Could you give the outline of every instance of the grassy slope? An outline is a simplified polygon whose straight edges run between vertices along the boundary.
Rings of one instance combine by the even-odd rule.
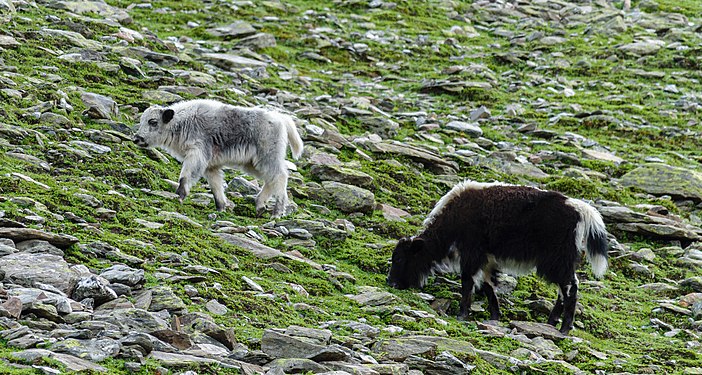
[[[311,9],[349,19],[349,14],[361,14],[367,7],[348,3],[292,1],[285,6],[270,1],[233,11],[227,4],[215,5],[207,12],[198,11],[203,5],[190,1],[153,1],[154,8],[168,7],[178,13],[155,14],[152,10],[133,9],[134,29],[146,27],[161,38],[187,35],[216,44],[204,31],[205,25],[224,24],[241,18],[261,25],[261,30],[276,36],[279,46],[261,52],[311,80],[309,88],[277,79],[276,68],[270,68],[271,78],[245,83],[245,89],[279,88],[311,96],[345,91],[346,96],[393,97],[402,92],[407,99],[395,103],[394,111],[426,110],[429,101],[439,116],[465,113],[481,104],[487,104],[494,115],[501,114],[508,103],[523,102],[526,112],[521,119],[558,132],[572,131],[598,141],[626,158],[639,159],[641,155],[657,155],[674,164],[685,164],[669,154],[670,150],[686,155],[699,148],[699,139],[667,138],[658,130],[632,130],[606,123],[585,126],[567,120],[548,126],[548,115],[529,105],[538,98],[561,102],[566,112],[569,104],[580,104],[582,111],[609,110],[619,119],[683,128],[692,117],[681,113],[674,119],[659,112],[673,107],[674,97],[661,88],[674,82],[683,91],[694,91],[694,83],[677,81],[670,73],[654,84],[619,67],[643,68],[634,60],[609,61],[602,58],[614,54],[608,46],[631,41],[640,28],[607,39],[598,36],[578,37],[545,52],[561,52],[568,56],[593,57],[588,68],[576,67],[538,71],[542,76],[580,82],[574,98],[565,98],[547,89],[548,85],[522,85],[515,91],[498,85],[493,91],[458,95],[421,95],[416,92],[422,78],[446,78],[440,71],[451,64],[483,64],[498,76],[508,71],[529,83],[534,71],[525,64],[507,64],[493,57],[489,45],[500,43],[500,52],[509,51],[509,42],[488,32],[475,39],[459,38],[460,47],[441,45],[435,53],[430,46],[369,44],[371,59],[359,58],[344,48],[326,47],[319,52],[333,61],[326,65],[300,57],[301,52],[315,50],[315,40],[301,39],[299,29],[337,25],[314,15],[306,20],[297,19],[302,10]],[[132,221],[136,218],[159,221],[158,210],[180,212],[206,225],[213,205],[200,206],[188,201],[182,206],[138,189],[172,190],[162,179],[177,177],[178,163],[160,164],[150,160],[131,143],[113,143],[111,154],[86,160],[77,155],[54,161],[34,136],[12,139],[26,152],[54,163],[51,172],[0,154],[0,193],[5,197],[30,197],[57,213],[70,211],[88,220],[89,227],[56,220],[30,203],[14,200],[0,201],[0,208],[11,218],[22,217],[28,209],[47,217],[46,228],[76,235],[83,243],[99,240],[116,245],[124,252],[150,260],[145,268],[151,272],[164,264],[166,251],[185,255],[189,261],[216,269],[220,273],[211,277],[222,285],[221,289],[196,284],[204,298],[217,298],[232,310],[218,322],[237,328],[238,338],[254,349],[263,329],[294,324],[314,326],[323,321],[366,318],[371,325],[391,324],[389,316],[366,313],[342,296],[356,289],[353,283],[344,280],[338,290],[325,273],[294,262],[279,260],[294,272],[282,275],[244,252],[210,237],[208,229],[172,221],[159,230],[145,230]],[[647,329],[656,298],[636,286],[646,282],[683,278],[693,273],[674,267],[672,255],[661,254],[654,267],[654,280],[645,280],[626,271],[623,260],[613,261],[613,270],[600,290],[583,285],[581,301],[585,310],[578,318],[585,328],[572,333],[590,344],[558,343],[564,351],[579,350],[574,362],[583,370],[640,371],[644,365],[658,365],[662,371],[676,372],[696,363],[696,353],[684,347],[685,335],[670,339]],[[362,169],[375,177],[377,199],[417,213],[408,223],[386,223],[379,214],[351,219],[357,227],[353,237],[342,243],[322,239],[314,250],[294,248],[317,262],[333,264],[356,277],[358,285],[384,286],[384,275],[394,237],[415,233],[423,216],[446,188],[433,176],[408,163],[402,167],[384,163],[361,161]],[[158,87],[159,83],[101,71],[91,64],[62,64],[37,47],[59,44],[28,37],[22,47],[2,53],[6,64],[17,66],[18,72],[39,79],[44,66],[61,66],[61,83],[50,85],[30,85],[26,89],[33,99],[54,100],[57,86],[67,92],[76,110],[67,116],[83,130],[107,128],[81,116],[79,94],[69,88],[73,85],[113,97],[119,104],[142,105],[141,91]],[[378,10],[363,15],[364,20],[411,40],[427,34],[433,45],[447,38],[442,32],[461,22],[449,20],[438,4],[400,1],[396,10]],[[578,197],[615,199],[629,203],[645,202],[631,192],[615,190],[606,183],[554,178],[545,181],[547,186]],[[506,353],[518,346],[507,340],[486,338],[474,333],[474,323],[460,323],[449,317],[448,328],[425,321],[399,324],[410,330],[444,329],[453,337],[464,338],[481,348]],[[556,297],[553,288],[533,277],[523,277],[513,297],[514,306],[505,308],[503,321],[513,318],[545,320],[545,316],[532,316],[523,301],[533,294],[548,298]],[[43,125],[20,115],[20,110],[36,102],[2,97],[0,108],[5,123],[28,129],[41,129]],[[22,34],[39,26],[66,28],[48,24],[44,16],[58,12],[41,7],[21,15],[32,20],[0,27],[2,31]],[[102,221],[72,194],[84,191],[93,195],[118,214],[114,220]],[[244,225],[262,225],[268,220],[252,218],[252,203],[241,199],[235,211],[218,217]],[[265,289],[281,297],[273,304],[244,290],[241,276],[256,278]],[[518,182],[515,178],[463,165],[459,175],[482,180],[497,179]],[[347,72],[367,82],[376,81],[390,89],[384,94],[337,80]],[[669,71],[676,66],[664,52],[655,59],[645,59],[643,69]],[[68,259],[100,269],[106,265],[84,256],[77,248],[68,250]],[[511,139],[500,133],[513,126],[508,118],[485,132],[494,141]],[[617,176],[630,167],[592,161],[592,168]],[[410,291],[393,291],[414,308],[430,309]],[[47,191],[7,175],[18,171],[52,187]],[[357,22],[341,23],[345,39],[354,43],[353,31],[365,32]],[[692,15],[700,11],[696,2],[673,2],[678,11]],[[319,307],[327,313],[297,312],[291,307],[298,301]],[[234,102],[255,100],[215,89],[215,94]],[[89,24],[96,37],[118,31],[108,26]],[[684,326],[688,323],[676,315],[661,313],[656,317]],[[302,284],[311,296],[307,298],[297,295],[287,283]],[[347,217],[338,211],[324,216],[309,210],[314,218],[331,220]],[[45,143],[69,140],[67,131],[47,136]],[[296,197],[304,218],[312,201]],[[403,122],[399,137],[414,134],[413,125]],[[610,354],[602,361],[587,353],[590,348]],[[634,247],[659,246],[630,237]],[[280,16],[281,22],[257,22],[262,16]],[[267,238],[268,245],[283,248],[281,239]],[[496,373],[488,364],[476,358],[481,370]],[[181,63],[178,68],[203,69],[197,63]],[[151,48],[165,52],[165,47],[152,42],[143,42]],[[563,144],[557,148],[578,154],[573,145]],[[448,57],[466,54],[466,59],[452,63]],[[448,293],[435,285],[427,290],[442,295]],[[340,154],[342,160],[356,159],[350,151]],[[108,192],[111,188],[130,198],[126,200]],[[154,245],[143,247],[127,239],[134,239]],[[204,25],[196,28],[186,27],[188,20]],[[130,1],[108,1],[125,8]],[[696,79],[700,74],[692,68],[686,72]],[[357,131],[352,123],[339,128]],[[546,34],[553,30],[548,24],[541,27]],[[582,36],[582,28],[567,31]],[[651,87],[644,92],[639,89],[640,83]],[[483,80],[479,77],[465,76],[466,80]],[[107,365],[119,369],[118,360]],[[662,9],[673,10],[664,0]],[[602,83],[616,83],[615,90]],[[547,364],[535,367],[548,371]]]

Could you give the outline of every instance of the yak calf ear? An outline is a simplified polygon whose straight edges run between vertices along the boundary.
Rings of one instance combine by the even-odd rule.
[[[416,238],[412,239],[410,249],[414,252],[419,252],[423,250],[424,248],[425,243],[424,239],[417,237],[419,238]]]
[[[165,109],[162,114],[162,119],[163,123],[167,123],[172,120],[172,119],[174,116],[174,110],[170,109]]]

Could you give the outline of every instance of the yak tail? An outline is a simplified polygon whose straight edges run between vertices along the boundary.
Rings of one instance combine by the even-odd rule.
[[[303,151],[303,142],[298,132],[293,118],[289,115],[274,111],[268,113],[269,118],[280,125],[290,147],[292,152],[292,156],[296,161],[300,157]]]
[[[576,245],[579,251],[585,252],[592,269],[593,274],[598,278],[602,277],[605,273],[608,267],[608,255],[607,250],[608,246],[607,239],[607,234],[604,222],[599,212],[595,208],[580,200],[569,198],[567,203],[576,209],[580,217],[575,229]]]

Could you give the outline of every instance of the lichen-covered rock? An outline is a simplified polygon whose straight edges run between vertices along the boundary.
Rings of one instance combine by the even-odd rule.
[[[58,353],[64,353],[95,362],[100,362],[108,358],[114,357],[119,353],[121,345],[118,341],[108,338],[101,338],[99,339],[86,340],[72,339],[68,339],[58,342],[50,347],[51,350]]]
[[[100,275],[111,283],[118,283],[130,286],[135,286],[144,282],[144,270],[136,269],[123,265],[115,265],[103,270]]]
[[[118,295],[110,288],[109,283],[105,278],[95,275],[91,275],[86,277],[82,277],[78,282],[72,295],[73,299],[80,301],[86,298],[92,298],[96,306],[108,301],[116,299]]]
[[[692,199],[696,201],[702,201],[702,174],[694,170],[672,166],[660,163],[650,163],[638,167],[627,173],[620,178],[620,182],[623,186],[636,188],[655,195],[669,195],[676,198],[685,199]]]
[[[176,295],[170,287],[164,286],[158,286],[150,289],[152,295],[152,299],[148,309],[150,311],[168,310],[170,312],[179,312],[184,311],[187,307],[181,298]]]
[[[29,287],[33,287],[40,283],[52,285],[62,292],[67,294],[71,292],[75,285],[79,276],[75,271],[71,270],[69,264],[60,256],[51,254],[19,252],[9,255],[0,258],[0,269],[5,271],[5,280],[17,284]]]
[[[310,193],[318,198],[331,203],[342,212],[350,213],[355,212],[369,213],[375,208],[375,197],[373,193],[368,190],[355,186],[332,181],[323,181],[320,188],[310,187]]]
[[[353,185],[364,188],[370,188],[373,181],[373,178],[369,175],[356,169],[346,167],[338,165],[326,164],[316,164],[311,167],[310,171],[312,175],[323,181],[333,181]]]
[[[130,308],[119,308],[117,309],[96,311],[95,320],[102,321],[112,324],[126,331],[152,332],[167,329],[170,325],[164,320],[152,313],[142,309]]]

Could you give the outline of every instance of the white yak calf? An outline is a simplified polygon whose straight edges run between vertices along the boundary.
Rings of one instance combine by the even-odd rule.
[[[298,160],[303,150],[303,143],[290,116],[278,112],[255,108],[238,107],[213,100],[198,99],[180,102],[167,107],[151,106],[144,111],[133,142],[142,147],[161,147],[182,163],[177,192],[181,203],[192,187],[203,175],[207,179],[213,194],[217,210],[224,211],[228,204],[224,192],[223,167],[234,167],[263,180],[264,184],[256,199],[256,213],[261,215],[269,198],[273,197],[275,201],[272,212],[272,218],[283,216],[288,200],[287,195],[288,163],[285,159],[288,144],[291,148],[293,158]]]

